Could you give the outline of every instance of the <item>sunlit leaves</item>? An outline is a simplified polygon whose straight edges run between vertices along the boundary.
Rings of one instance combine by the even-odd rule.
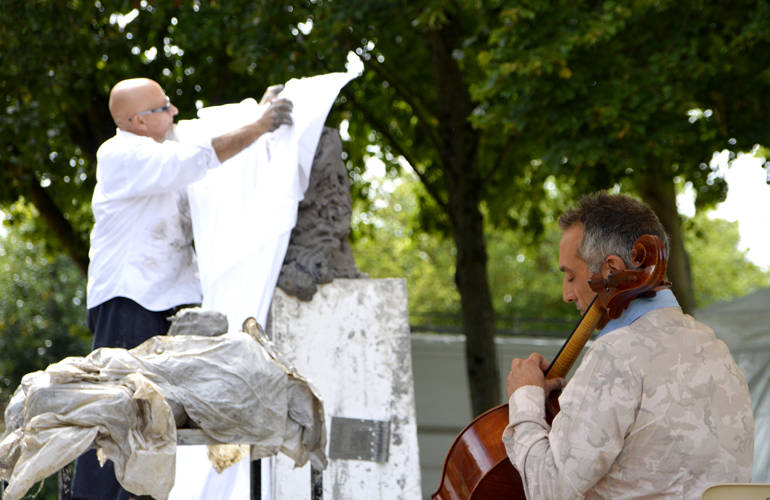
[[[459,327],[459,297],[453,285],[455,249],[448,239],[420,231],[418,204],[423,189],[413,175],[407,175],[398,180],[375,180],[372,209],[355,217],[354,228],[360,236],[353,245],[357,266],[372,277],[407,277],[411,322],[416,325],[431,325],[441,327]],[[542,211],[546,212],[541,237],[535,239],[526,228],[488,230],[487,235],[488,267],[491,293],[498,318],[497,327],[505,331],[520,331],[524,327],[566,334],[567,326],[578,317],[573,304],[562,303],[562,275],[558,269],[558,249],[560,234],[555,217],[569,197],[548,180],[544,189],[550,196]],[[770,285],[770,272],[763,271],[746,259],[746,253],[737,249],[738,239],[737,223],[717,219],[713,220],[700,213],[693,218],[685,218],[686,246],[691,257],[696,305],[703,307],[713,302],[741,296],[757,288]]]
[[[54,215],[43,211],[40,217],[70,223],[79,243],[66,246],[69,253],[84,262],[97,147],[115,131],[106,107],[109,88],[124,77],[145,76],[158,80],[180,110],[179,118],[192,118],[199,107],[260,96],[266,87],[292,78],[342,70],[353,53],[366,70],[344,89],[326,124],[346,123],[343,158],[350,173],[353,195],[361,221],[354,232],[359,250],[372,249],[370,262],[388,264],[387,273],[405,274],[417,288],[409,291],[418,303],[435,299],[440,310],[459,307],[451,275],[489,258],[495,308],[502,312],[532,308],[555,293],[545,272],[551,259],[553,214],[581,192],[682,179],[694,185],[700,207],[724,197],[724,182],[714,176],[708,159],[714,149],[750,150],[754,144],[770,144],[770,128],[765,103],[770,85],[768,30],[770,12],[765,2],[717,2],[657,0],[605,1],[472,0],[255,2],[242,0],[153,2],[149,1],[8,0],[0,28],[0,164],[0,203],[52,201]],[[408,162],[420,177],[408,203],[396,189],[391,203],[375,205],[366,170],[370,157],[377,157],[392,176]],[[28,234],[38,250],[54,246],[36,244],[54,238],[40,227]],[[471,258],[455,270],[453,249],[458,243]],[[464,290],[463,302],[485,295],[486,290]],[[486,304],[465,309],[481,312],[480,320],[493,316]],[[27,207],[23,204],[9,213],[18,223]],[[692,109],[712,110],[691,124]],[[516,293],[525,280],[534,283],[529,294]],[[387,232],[408,213],[407,226]],[[500,270],[501,265],[516,271],[511,276]]]
[[[710,219],[701,213],[685,221],[687,239],[685,243],[688,249],[692,265],[695,296],[698,307],[703,307],[717,301],[722,301],[745,295],[758,288],[770,286],[770,272],[762,270],[746,259],[746,252],[737,249],[739,238],[737,223],[718,219]]]
[[[0,353],[0,402],[6,402],[24,374],[41,369],[70,355],[83,355],[89,351],[90,336],[85,325],[85,282],[76,266],[64,255],[49,257],[25,233],[32,228],[30,223],[22,223],[9,229],[5,237],[0,237]]]
[[[520,2],[500,12],[501,23],[492,30],[490,47],[480,52],[477,59],[488,77],[472,85],[476,99],[491,101],[483,115],[474,116],[474,123],[487,130],[513,123],[519,131],[540,131],[530,139],[552,172],[573,177],[589,191],[611,180],[657,177],[667,183],[675,174],[691,177],[706,205],[724,197],[724,185],[701,175],[697,164],[707,161],[715,147],[751,148],[755,142],[763,142],[759,131],[748,131],[747,119],[766,121],[756,107],[737,117],[731,109],[744,107],[739,101],[764,93],[746,88],[746,96],[736,96],[727,81],[728,75],[750,65],[760,72],[768,67],[756,57],[767,57],[767,36],[747,27],[756,25],[752,19],[767,17],[767,8],[748,1],[745,9],[692,2],[641,2],[626,3],[610,2]],[[725,110],[695,124],[687,120],[688,111],[700,105],[707,110],[719,99]],[[745,129],[745,142],[728,145],[729,129]],[[747,42],[765,46],[765,56],[745,50]],[[679,165],[678,171],[661,169],[660,165]],[[724,102],[723,94],[735,95],[735,102]]]

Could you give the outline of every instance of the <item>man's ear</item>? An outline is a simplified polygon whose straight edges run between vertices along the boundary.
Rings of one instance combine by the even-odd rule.
[[[134,115],[131,120],[125,120],[123,129],[138,135],[146,135],[146,124],[143,117],[140,115]]]
[[[625,270],[626,266],[624,262],[618,255],[614,254],[609,254],[605,259],[604,264],[602,267],[602,274],[604,275],[605,279],[610,272],[617,272]]]

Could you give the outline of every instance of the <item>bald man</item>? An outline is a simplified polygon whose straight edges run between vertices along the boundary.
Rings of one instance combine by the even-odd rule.
[[[112,88],[109,99],[109,109],[117,128],[115,136],[103,143],[97,153],[97,180],[92,201],[95,224],[91,234],[90,260],[87,291],[88,325],[94,336],[93,348],[112,347],[133,348],[152,336],[166,333],[169,327],[168,319],[179,306],[200,303],[202,296],[197,274],[185,188],[251,144],[264,134],[291,123],[292,102],[275,98],[275,88],[269,89],[263,102],[269,102],[268,110],[253,122],[234,131],[196,144],[183,144],[167,138],[173,136],[174,117],[179,113],[158,83],[145,77],[120,81]],[[73,486],[73,498],[122,500],[134,497],[121,488],[115,477],[111,462],[100,468],[94,451],[78,458]]]

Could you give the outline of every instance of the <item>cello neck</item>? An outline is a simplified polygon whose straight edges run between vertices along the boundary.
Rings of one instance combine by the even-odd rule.
[[[604,311],[595,298],[588,309],[566,341],[546,371],[545,376],[547,379],[558,378],[565,378],[568,373],[580,354],[583,348],[602,319],[604,315]]]

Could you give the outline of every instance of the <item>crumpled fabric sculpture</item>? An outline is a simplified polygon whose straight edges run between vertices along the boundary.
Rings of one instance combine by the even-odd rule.
[[[155,336],[134,349],[100,348],[85,357],[69,357],[41,371],[26,374],[5,411],[6,431],[0,443],[0,479],[8,482],[5,499],[19,499],[36,482],[59,470],[93,445],[101,462],[110,459],[114,462],[117,479],[127,490],[159,499],[167,498],[175,479],[176,428],[172,406],[181,406],[187,415],[208,437],[221,442],[252,442],[252,459],[271,456],[280,451],[302,466],[309,460],[318,469],[326,468],[325,444],[326,434],[322,404],[309,383],[278,355],[266,338],[241,332],[232,332],[214,337],[193,335]]]

